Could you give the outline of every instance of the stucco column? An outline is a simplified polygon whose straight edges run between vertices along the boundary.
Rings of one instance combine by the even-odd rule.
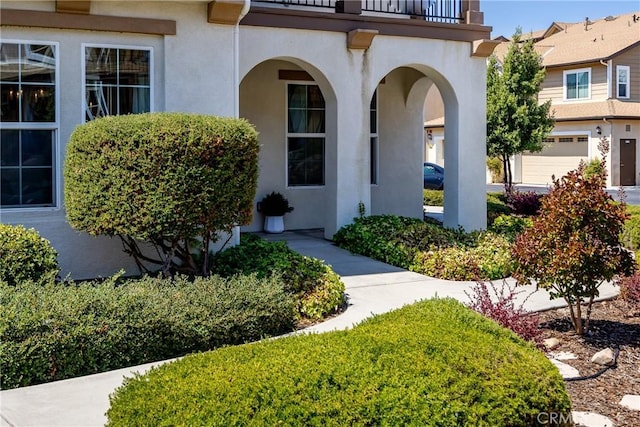
[[[364,50],[351,50],[349,69],[343,71],[343,78],[332,82],[335,86],[336,97],[335,134],[327,128],[326,153],[326,200],[327,206],[324,237],[330,239],[340,227],[352,222],[354,217],[358,217],[358,204],[363,202],[368,213],[371,209],[370,190],[370,159],[369,144],[370,138],[369,115],[370,95],[363,85],[364,72],[363,67]],[[330,114],[327,110],[327,127],[334,125],[329,119]]]
[[[468,69],[464,75],[459,75],[454,85],[459,98],[457,103],[446,104],[445,151],[445,175],[444,226],[456,228],[461,225],[467,231],[485,229],[487,225],[486,214],[486,68],[485,58],[471,58]]]

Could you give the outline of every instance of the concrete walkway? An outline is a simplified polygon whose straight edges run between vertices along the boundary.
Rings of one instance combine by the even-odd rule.
[[[320,332],[348,328],[375,314],[387,312],[422,299],[437,297],[450,297],[468,303],[467,293],[475,282],[454,282],[436,279],[414,273],[345,251],[324,240],[320,231],[302,232],[288,232],[278,235],[263,235],[270,240],[286,240],[291,248],[302,254],[323,260],[339,274],[346,286],[349,302],[347,311],[323,323],[307,328],[302,332]],[[106,421],[105,413],[109,406],[108,396],[121,384],[123,378],[135,372],[143,373],[157,364],[149,364],[45,384],[0,392],[0,427],[48,426],[102,426]],[[528,296],[524,307],[530,310],[543,310],[565,305],[562,300],[550,301],[547,292],[537,291],[532,287],[522,287],[518,298],[522,301]],[[611,298],[617,294],[617,288],[607,284],[601,288],[601,298]]]

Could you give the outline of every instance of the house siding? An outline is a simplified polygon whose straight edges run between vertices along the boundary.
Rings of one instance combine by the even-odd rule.
[[[606,100],[608,96],[607,75],[606,67],[598,63],[594,63],[563,68],[547,68],[546,73],[546,77],[541,86],[541,90],[539,94],[539,101],[544,102],[551,99],[553,104],[565,102],[591,102],[595,101]],[[585,68],[591,68],[591,98],[583,100],[564,100],[564,71]]]
[[[630,66],[630,101],[640,102],[640,45],[623,53],[613,58],[612,63],[613,68],[612,72],[613,86],[613,96],[617,98],[616,66]]]

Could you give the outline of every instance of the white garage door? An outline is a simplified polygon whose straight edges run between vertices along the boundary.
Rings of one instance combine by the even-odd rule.
[[[551,177],[554,175],[559,178],[568,172],[577,168],[581,161],[588,161],[588,138],[584,136],[566,137],[554,137],[552,143],[549,137],[548,144],[542,152],[536,153],[528,153],[522,155],[522,182],[525,184],[550,184],[552,181]]]

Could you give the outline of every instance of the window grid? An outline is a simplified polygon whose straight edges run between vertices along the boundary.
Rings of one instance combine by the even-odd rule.
[[[617,87],[617,98],[628,99],[630,96],[630,66],[617,66],[616,69],[617,79],[616,77]]]
[[[287,187],[306,187],[323,186],[325,182],[325,102],[319,87],[313,83],[303,82],[287,83]]]
[[[58,199],[57,175],[59,171],[57,163],[58,155],[57,151],[59,98],[57,89],[59,85],[58,59],[58,44],[53,42],[14,40],[3,40],[0,44],[0,52],[4,62],[0,66],[0,88],[2,105],[0,131],[0,207],[13,209],[41,207],[55,207]]]
[[[591,69],[586,69],[568,70],[563,72],[564,80],[564,100],[575,100],[590,99],[591,73]]]

